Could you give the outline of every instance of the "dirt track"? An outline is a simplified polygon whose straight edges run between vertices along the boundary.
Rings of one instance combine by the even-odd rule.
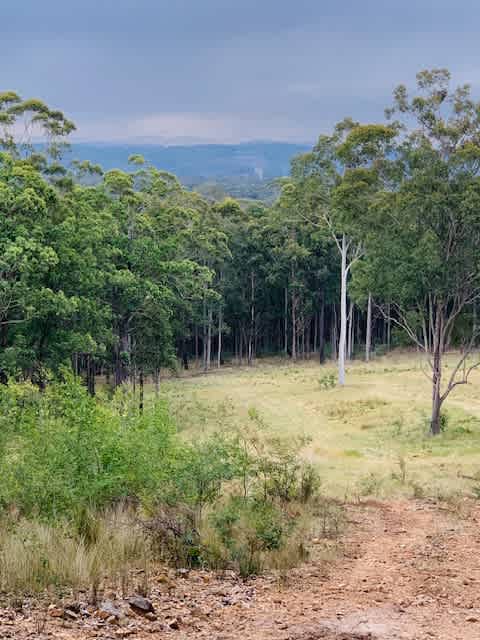
[[[94,626],[89,622],[70,624],[49,618],[42,635],[35,631],[33,619],[19,615],[0,626],[0,638],[46,637],[75,639],[95,637],[105,639],[123,637],[179,640],[209,638],[216,640],[388,640],[392,639],[419,640],[480,640],[480,509],[475,506],[462,516],[430,503],[401,501],[384,503],[375,502],[348,508],[349,529],[344,542],[344,554],[326,573],[323,564],[313,563],[292,573],[286,587],[280,588],[274,579],[262,578],[243,584],[232,578],[219,580],[200,573],[153,588],[152,596],[158,615],[158,622],[134,621],[126,628],[116,628],[112,625]]]

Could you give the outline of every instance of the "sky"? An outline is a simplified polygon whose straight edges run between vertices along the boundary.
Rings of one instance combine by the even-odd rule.
[[[232,143],[249,140],[271,140],[312,143],[346,115],[363,122],[381,119],[394,87],[401,82],[412,86],[417,71],[429,67],[449,67],[456,83],[471,82],[474,92],[480,88],[478,29],[480,10],[479,0],[194,0],[0,0],[0,90],[15,90],[24,97],[37,97],[63,112],[77,124],[77,141],[194,143],[199,142]]]

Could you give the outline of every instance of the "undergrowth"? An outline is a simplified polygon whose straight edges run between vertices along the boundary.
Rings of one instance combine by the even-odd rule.
[[[308,442],[305,438],[284,439],[273,435],[260,414],[253,407],[243,423],[229,422],[227,405],[215,415],[216,428],[210,432],[199,431],[191,441],[177,430],[165,403],[152,401],[141,414],[127,389],[120,389],[113,398],[92,399],[74,378],[65,373],[63,379],[52,384],[42,393],[28,384],[14,384],[0,388],[0,503],[3,515],[0,524],[0,591],[16,593],[34,593],[46,589],[89,589],[94,601],[105,584],[115,582],[126,592],[135,566],[145,578],[152,563],[164,562],[179,567],[205,567],[237,570],[243,577],[269,569],[285,571],[306,559],[311,532],[321,520],[325,536],[338,529],[340,520],[319,492],[320,482],[316,469],[302,459],[301,451]]]

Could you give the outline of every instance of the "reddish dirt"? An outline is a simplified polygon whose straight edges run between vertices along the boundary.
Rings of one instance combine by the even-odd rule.
[[[233,576],[218,578],[203,572],[192,572],[186,577],[163,577],[157,581],[151,595],[158,617],[157,621],[150,622],[132,614],[122,628],[99,620],[93,616],[82,621],[68,622],[48,616],[44,630],[38,614],[5,611],[0,621],[0,638],[55,638],[73,640],[96,637],[103,640],[125,637],[160,640],[198,640],[202,638],[216,640],[432,640],[480,640],[480,509],[475,505],[460,514],[426,502],[373,502],[348,508],[349,527],[343,542],[343,554],[327,568],[319,561],[293,571],[283,587],[271,576],[243,583]]]

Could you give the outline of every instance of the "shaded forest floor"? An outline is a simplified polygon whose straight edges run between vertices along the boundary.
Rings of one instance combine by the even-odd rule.
[[[75,621],[33,612],[26,606],[22,612],[6,609],[1,613],[0,638],[56,638],[66,640],[79,640],[83,638],[147,638],[179,640],[209,638],[217,640],[388,640],[392,639],[417,640],[473,640],[480,637],[480,507],[467,501],[458,504],[456,509],[431,501],[406,500],[370,501],[347,507],[348,526],[335,559],[328,563],[314,556],[308,564],[290,573],[284,583],[270,575],[242,582],[232,575],[221,576],[195,571],[183,576],[172,571],[153,576],[150,596],[156,610],[156,621],[150,621],[129,611],[121,625],[103,620],[94,612]],[[113,600],[116,607],[125,608],[120,600]]]

